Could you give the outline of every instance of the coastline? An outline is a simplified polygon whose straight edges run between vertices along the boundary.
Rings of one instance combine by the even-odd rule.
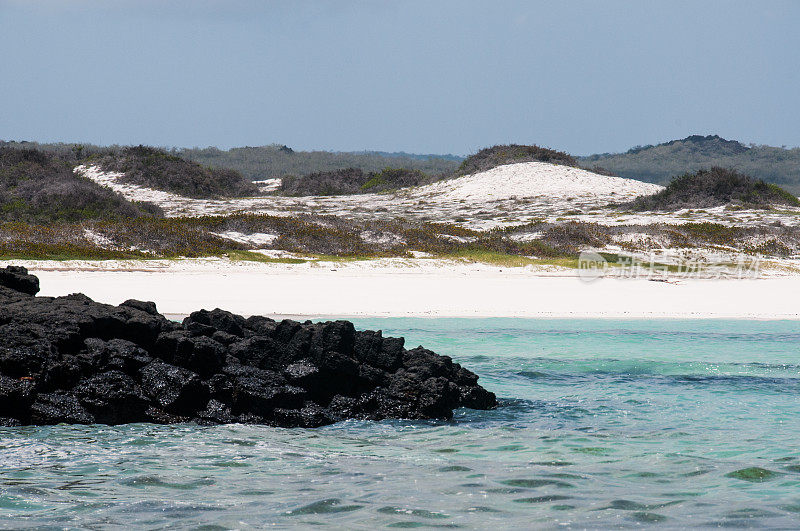
[[[300,264],[240,262],[217,259],[190,259],[146,261],[11,261],[0,263],[24,265],[41,279],[41,296],[59,296],[81,291],[98,302],[117,304],[131,298],[154,301],[162,313],[180,316],[201,308],[220,308],[241,314],[303,318],[336,317],[344,318],[371,317],[489,318],[496,317],[535,318],[685,319],[704,318],[733,319],[775,319],[800,320],[800,308],[795,299],[800,290],[800,275],[778,275],[741,279],[693,279],[666,277],[657,282],[644,278],[601,278],[588,282],[578,276],[578,270],[555,267],[509,267],[443,260],[388,259],[346,262],[324,262]]]

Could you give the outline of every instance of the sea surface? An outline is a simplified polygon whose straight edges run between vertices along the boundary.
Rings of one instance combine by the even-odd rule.
[[[480,375],[482,384],[501,397],[501,408],[491,411],[458,410],[452,422],[346,422],[318,429],[283,429],[237,425],[211,427],[149,425],[0,428],[0,528],[195,528],[210,529],[312,526],[340,528],[491,528],[747,526],[800,527],[800,323],[784,321],[654,320],[414,319],[356,319],[356,325],[406,337],[407,348],[419,344],[450,356]]]

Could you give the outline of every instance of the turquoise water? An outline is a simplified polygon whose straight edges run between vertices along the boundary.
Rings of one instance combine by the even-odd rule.
[[[766,526],[790,528],[800,527],[800,324],[795,322],[741,321],[655,321],[484,319],[360,319],[355,325],[406,337],[408,348],[419,344],[451,356],[479,374],[483,385],[499,394],[503,407],[489,412],[459,410],[453,422],[349,422],[314,430],[292,430],[250,426],[61,426],[37,428],[0,428],[0,527],[107,528],[126,526],[158,528],[203,526],[207,529],[325,525],[337,528],[410,527],[516,528],[524,527],[695,526]]]

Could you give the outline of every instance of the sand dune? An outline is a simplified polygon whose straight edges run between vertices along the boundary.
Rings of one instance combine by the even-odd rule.
[[[795,211],[779,210],[731,210],[721,207],[688,211],[632,213],[609,208],[609,204],[629,201],[639,196],[658,192],[663,187],[635,180],[606,176],[571,167],[540,162],[528,162],[500,166],[487,171],[387,194],[367,194],[336,196],[287,197],[274,195],[229,199],[195,199],[119,181],[122,174],[101,171],[97,166],[78,166],[75,171],[120,193],[130,200],[153,202],[162,207],[168,216],[227,215],[235,212],[267,214],[285,216],[303,214],[330,215],[359,219],[394,219],[401,218],[424,221],[457,223],[475,229],[488,229],[522,224],[534,221],[573,221],[594,222],[610,225],[645,225],[653,223],[683,224],[689,222],[712,222],[728,225],[761,226],[778,222],[790,226],[800,224],[800,218]]]
[[[512,199],[517,198],[544,197],[561,200],[571,197],[594,198],[616,196],[620,199],[653,194],[664,188],[658,185],[620,177],[605,176],[578,168],[541,162],[526,162],[500,166],[487,171],[436,183],[418,189],[417,194],[429,196],[433,199],[447,201],[479,201]]]

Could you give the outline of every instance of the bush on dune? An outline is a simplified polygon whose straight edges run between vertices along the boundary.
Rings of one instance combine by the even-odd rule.
[[[232,197],[252,196],[258,194],[258,187],[246,180],[235,170],[208,168],[196,163],[188,161],[159,149],[140,145],[141,146],[123,148],[118,154],[108,155],[99,159],[99,164],[104,170],[125,173],[124,181],[195,198],[208,198],[225,196]]]
[[[449,177],[466,175],[486,171],[495,167],[507,164],[536,161],[573,166],[577,166],[577,160],[566,153],[533,145],[499,145],[484,149],[469,157],[451,174],[430,175],[416,169],[402,168],[387,168],[378,172],[365,172],[357,168],[352,168],[311,173],[303,176],[289,176],[282,178],[281,193],[294,196],[313,195],[337,195],[386,192],[408,187],[432,183]]]
[[[361,190],[367,192],[372,193],[379,192],[383,192],[405,187],[416,186],[432,181],[426,174],[419,170],[415,170],[404,168],[386,168],[382,171],[370,174],[370,179],[362,185]]]
[[[311,173],[302,177],[292,176],[283,178],[280,190],[282,194],[293,196],[307,196],[344,195],[366,193],[377,193],[390,191],[405,187],[414,186],[431,182],[431,178],[420,170],[401,168],[386,168],[378,172],[365,172],[357,168],[346,169]]]
[[[287,176],[282,179],[280,190],[283,195],[298,196],[315,195],[319,196],[332,195],[339,195],[359,193],[361,187],[368,179],[368,174],[357,168],[347,168],[339,170],[316,172],[303,176]]]
[[[7,221],[42,223],[58,221],[70,221],[135,218],[141,216],[162,216],[161,210],[156,205],[130,202],[116,193],[74,173],[70,164],[56,159],[51,155],[34,150],[0,147],[0,219]]]
[[[624,206],[640,211],[657,210],[676,210],[688,208],[706,208],[735,203],[751,208],[767,209],[774,205],[800,206],[800,201],[797,197],[777,186],[748,176],[731,169],[715,167],[709,170],[700,170],[695,173],[683,175],[672,180],[665,189],[653,195],[640,197]]]
[[[502,165],[525,162],[545,162],[573,166],[577,166],[577,160],[567,153],[532,145],[523,145],[511,144],[509,145],[498,145],[483,149],[465,159],[456,171],[455,175],[466,175],[485,171]]]

